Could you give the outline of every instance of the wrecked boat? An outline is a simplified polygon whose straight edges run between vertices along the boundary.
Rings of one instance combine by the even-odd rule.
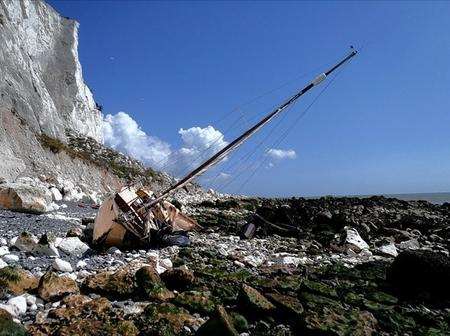
[[[302,89],[285,101],[230,143],[174,184],[158,195],[144,187],[135,185],[123,187],[120,191],[106,199],[100,207],[94,222],[93,235],[93,245],[98,246],[127,246],[148,245],[158,240],[169,244],[188,245],[189,241],[184,233],[189,231],[202,229],[198,223],[184,214],[166,199],[171,194],[191,181],[219,162],[264,126],[296,102],[300,97],[325,80],[332,73],[356,55],[357,51],[352,46],[350,53],[328,70],[320,74]]]

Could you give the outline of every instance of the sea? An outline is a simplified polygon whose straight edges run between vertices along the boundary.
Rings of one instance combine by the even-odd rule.
[[[399,194],[381,194],[381,196],[400,199],[401,200],[411,201],[418,200],[424,200],[434,204],[450,203],[450,192],[438,192],[436,193],[421,193]],[[335,197],[355,197],[366,198],[371,197],[377,195],[329,195]],[[311,199],[320,198],[320,196],[316,196],[314,197],[304,197]]]
[[[423,200],[436,204],[442,204],[446,202],[450,203],[450,192],[441,192],[437,193],[423,193],[401,194],[394,194],[382,195],[386,197],[391,197],[403,200],[408,200],[406,201],[415,200]]]

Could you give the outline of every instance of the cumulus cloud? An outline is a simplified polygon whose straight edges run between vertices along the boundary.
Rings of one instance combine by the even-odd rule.
[[[277,160],[290,159],[295,159],[297,156],[295,151],[291,149],[287,150],[279,149],[272,148],[267,151],[266,155],[273,159]]]
[[[195,167],[203,161],[208,158],[227,145],[223,134],[212,126],[202,127],[193,127],[186,129],[181,128],[178,132],[181,137],[182,143],[181,148],[173,150],[169,144],[156,137],[149,135],[142,130],[134,119],[125,112],[120,112],[114,115],[109,114],[104,118],[103,133],[105,144],[110,147],[139,160],[145,164],[154,168],[166,170],[173,174],[179,175]]]
[[[186,129],[181,128],[178,132],[180,135],[183,143],[181,148],[173,152],[171,159],[172,160],[182,167],[190,169],[194,168],[208,158],[223,148],[228,144],[225,140],[223,134],[212,126],[208,126],[204,128],[198,127],[193,127]]]
[[[104,119],[103,129],[104,143],[108,146],[141,161],[145,164],[157,168],[162,167],[169,159],[172,152],[169,144],[153,136],[148,135],[142,130],[134,119],[124,112],[120,112],[114,115],[108,114]]]

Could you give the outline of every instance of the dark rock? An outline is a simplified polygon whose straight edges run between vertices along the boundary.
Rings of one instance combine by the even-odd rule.
[[[156,271],[152,266],[144,266],[137,271],[135,276],[137,287],[140,293],[145,294],[142,296],[161,301],[166,301],[174,297],[174,294],[166,288],[160,277]]]
[[[450,292],[448,288],[450,281],[450,259],[446,255],[436,252],[421,250],[415,251],[406,251],[399,254],[395,259],[387,273],[387,278],[390,283],[397,294],[403,298],[408,299],[415,299],[419,297],[421,299],[433,300],[439,302],[450,299]]]
[[[260,293],[255,289],[245,284],[243,284],[240,291],[238,299],[240,305],[244,312],[251,315],[264,314],[270,314],[274,312],[275,306]]]
[[[187,289],[194,284],[195,280],[194,273],[188,269],[180,268],[175,268],[165,272],[161,274],[161,278],[168,288],[172,290],[177,290],[182,291]]]
[[[243,228],[240,236],[241,236],[242,239],[249,239],[253,238],[256,232],[256,225],[252,223],[247,223]]]
[[[183,335],[185,332],[184,327],[197,328],[199,323],[197,321],[189,312],[182,308],[176,306],[170,303],[153,304],[153,303],[146,307],[142,315],[135,321],[141,335]]]
[[[215,303],[213,301],[210,297],[209,293],[206,292],[188,291],[180,294],[175,298],[173,302],[178,305],[183,307],[190,311],[191,313],[195,312],[203,314],[210,314],[214,311],[215,307]]]
[[[195,336],[209,336],[213,335],[218,336],[238,336],[239,334],[235,328],[233,322],[233,320],[222,306],[218,306],[216,310],[214,316],[212,317],[199,328]]]
[[[133,270],[129,267],[123,267],[114,272],[104,272],[89,276],[84,280],[83,287],[87,290],[96,293],[119,297],[128,296],[133,294],[135,290],[135,280],[134,278],[135,274]]]
[[[279,313],[280,317],[285,318],[289,318],[295,320],[300,319],[302,315],[304,310],[302,305],[298,299],[290,296],[274,293],[270,293],[265,296],[276,306]]]

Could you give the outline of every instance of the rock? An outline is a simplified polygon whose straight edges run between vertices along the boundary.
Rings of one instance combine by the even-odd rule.
[[[271,314],[275,310],[275,306],[269,301],[260,293],[255,289],[245,284],[243,284],[240,291],[238,299],[239,303],[242,307],[245,310],[251,314]]]
[[[5,262],[9,264],[13,263],[17,263],[19,260],[19,256],[18,256],[14,254],[6,254],[8,255],[4,255],[2,258],[4,261]]]
[[[56,187],[52,187],[48,190],[50,190],[52,196],[52,200],[55,201],[60,201],[64,198],[63,197],[60,191]]]
[[[126,296],[132,295],[134,293],[136,285],[135,284],[135,274],[134,270],[127,266],[121,268],[114,272],[103,272],[89,276],[85,279],[83,283],[83,287],[88,291],[101,294],[117,296],[121,297]]]
[[[208,315],[214,312],[216,306],[208,292],[186,291],[176,296],[172,302],[187,309],[192,313],[198,313]]]
[[[59,257],[59,252],[55,245],[56,239],[58,239],[52,236],[53,235],[43,234],[40,238],[38,242],[34,247],[31,252],[33,255],[38,257],[43,256],[54,256]]]
[[[14,246],[15,247],[21,251],[26,252],[31,252],[37,244],[38,242],[38,238],[32,234],[26,232],[22,232],[17,238],[15,241]]]
[[[302,305],[298,299],[290,296],[272,293],[265,296],[276,306],[279,313],[282,317],[287,318],[285,317],[291,318],[295,320],[299,320],[302,316],[304,310]]]
[[[78,202],[82,200],[82,199],[86,197],[86,194],[82,192],[80,188],[78,187],[71,187],[73,188],[67,187],[69,188],[64,187],[63,192],[64,192],[64,196],[63,197],[64,201],[73,202]]]
[[[87,265],[87,263],[85,261],[81,260],[77,262],[76,267],[78,269],[82,269],[86,267]]]
[[[256,232],[256,228],[255,224],[251,223],[247,223],[243,228],[241,234],[241,238],[244,239],[249,239],[253,238]]]
[[[20,315],[25,314],[27,309],[27,304],[26,300],[24,296],[15,296],[17,297],[10,298],[7,303],[9,305],[13,308],[16,313],[15,315],[17,316]]]
[[[73,270],[73,269],[70,263],[61,259],[57,258],[53,261],[52,266],[53,268],[58,271],[65,272],[72,272]]]
[[[182,291],[187,289],[194,284],[195,278],[193,272],[187,269],[179,268],[175,268],[165,272],[161,274],[161,278],[167,287],[172,290],[176,289],[177,290]]]
[[[378,253],[384,256],[391,257],[396,257],[398,254],[397,249],[394,243],[389,243],[391,244],[384,245],[379,247],[377,250]]]
[[[109,249],[105,252],[108,254],[114,254],[118,255],[122,254],[122,253],[119,248],[112,246],[114,247],[107,248]]]
[[[39,283],[38,289],[38,293],[40,297],[46,301],[54,301],[59,299],[67,295],[79,293],[79,289],[75,281],[65,276],[61,277],[54,273],[50,271],[42,276]]]
[[[16,295],[20,295],[28,291],[36,289],[38,285],[38,280],[32,273],[21,268],[8,266],[4,268],[0,269],[0,295],[2,290],[10,292]]]
[[[10,253],[8,247],[6,246],[1,246],[0,249],[0,257],[2,257],[2,256]]]
[[[351,228],[346,230],[346,234],[345,243],[348,247],[349,248],[355,252],[360,252],[361,250],[368,249],[369,245],[363,240],[356,229]]]
[[[137,287],[145,296],[151,299],[155,299],[161,301],[165,301],[170,299],[174,297],[174,294],[166,288],[164,284],[161,280],[156,270],[151,266],[146,266],[141,268],[137,271],[135,276]]]
[[[165,258],[160,260],[160,266],[161,266],[167,270],[167,269],[171,269],[173,266],[172,262],[169,258]]]
[[[76,237],[81,238],[83,235],[83,231],[82,229],[78,227],[74,227],[69,229],[66,234],[66,237]]]
[[[7,310],[1,307],[3,307],[8,306],[6,305],[0,304],[0,336],[26,336],[27,332],[24,327],[19,324],[14,322],[12,319],[11,313]]]
[[[89,250],[89,246],[81,241],[78,237],[65,237],[67,238],[63,238],[58,247],[61,250],[66,253],[70,255],[75,255],[73,256],[81,257],[85,252]]]
[[[387,279],[392,285],[397,294],[407,299],[415,299],[419,297],[423,299],[440,302],[450,299],[450,292],[447,287],[450,282],[450,258],[441,253],[423,250],[405,251],[400,253],[394,260],[387,273]]]
[[[399,248],[402,250],[417,250],[421,248],[419,241],[415,238],[405,241],[403,241],[399,244]]]
[[[78,307],[82,306],[86,303],[92,300],[87,296],[79,294],[75,294],[77,295],[72,295],[64,297],[61,302],[62,304],[67,306],[69,308]]]
[[[52,200],[51,193],[46,187],[39,183],[33,180],[25,182],[8,182],[0,185],[0,207],[11,210],[35,213],[42,213],[47,212],[47,209]]]
[[[186,334],[185,327],[192,328],[196,328],[198,325],[197,319],[190,315],[189,312],[170,303],[165,302],[156,304],[152,303],[147,306],[141,316],[140,321],[137,325],[141,335],[181,335]]]
[[[212,317],[199,328],[195,336],[208,336],[212,335],[219,336],[238,336],[239,334],[233,325],[233,321],[226,311],[222,306],[218,306],[216,311],[213,317]]]
[[[7,245],[7,240],[4,238],[0,238],[0,246],[4,246]]]
[[[0,269],[2,269],[8,266],[9,265],[0,258]]]

